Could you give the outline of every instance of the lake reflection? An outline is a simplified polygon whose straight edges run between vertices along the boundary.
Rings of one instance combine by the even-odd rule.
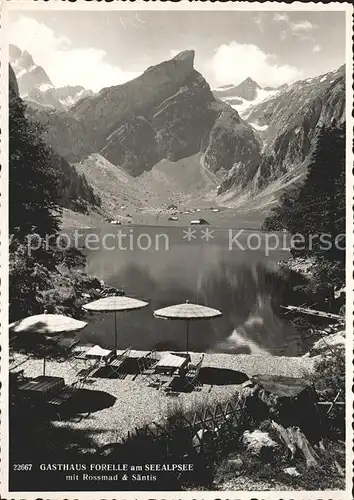
[[[276,261],[289,258],[289,252],[278,250],[265,257],[263,246],[257,250],[229,248],[229,235],[226,229],[213,229],[215,235],[207,242],[201,238],[201,228],[197,228],[196,237],[189,241],[184,237],[183,228],[144,228],[133,228],[135,237],[144,232],[153,237],[158,232],[168,234],[169,248],[142,250],[136,247],[132,249],[96,250],[87,253],[88,273],[104,280],[106,284],[123,288],[127,295],[149,301],[149,306],[145,309],[118,314],[118,347],[123,348],[130,346],[137,349],[184,350],[186,345],[186,326],[184,321],[170,321],[153,318],[153,310],[169,305],[189,301],[220,309],[223,313],[221,319],[190,321],[189,340],[190,350],[244,353],[265,353],[277,355],[297,356],[302,354],[305,348],[299,335],[288,322],[281,319],[274,313],[289,287],[277,270]],[[114,335],[114,314],[106,313],[88,316],[89,326],[81,333],[84,340],[113,347]],[[101,237],[107,229],[100,232]]]

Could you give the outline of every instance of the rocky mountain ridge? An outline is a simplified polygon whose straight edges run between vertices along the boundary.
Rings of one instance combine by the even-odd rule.
[[[51,164],[59,173],[59,178],[61,198],[61,202],[62,206],[68,208],[81,212],[87,211],[88,207],[99,207],[101,202],[99,198],[87,181],[85,175],[77,171],[73,166],[69,164],[67,160],[54,152],[50,148],[49,153]],[[10,120],[10,131],[12,125],[11,121],[12,117],[11,112],[11,106],[13,102],[20,99],[19,88],[15,73],[10,64],[9,66],[9,84]],[[11,173],[11,156],[13,153],[10,149],[10,154],[9,167]],[[14,129],[14,133],[18,133],[18,130]]]
[[[33,108],[36,109],[58,110],[62,111],[77,103],[82,98],[93,95],[92,91],[84,89],[82,86],[66,86],[57,88],[54,86],[45,70],[34,62],[33,58],[27,51],[23,51],[15,45],[10,44],[9,49],[9,59],[16,76],[18,83],[20,96]]]
[[[19,90],[21,96],[26,95],[33,89],[46,88],[52,87],[53,85],[49,77],[45,71],[41,66],[36,65],[31,55],[27,51],[23,51],[14,45],[10,44],[9,49],[9,59],[17,79]]]
[[[69,108],[56,109],[52,107],[28,103],[28,115],[46,126],[45,139],[58,155],[71,162],[76,162],[101,194],[104,188],[97,178],[99,172],[111,172],[115,168],[127,174],[134,193],[139,192],[131,179],[138,178],[140,183],[147,182],[157,191],[184,185],[179,174],[177,185],[172,172],[185,166],[185,175],[191,172],[198,183],[186,189],[186,200],[194,191],[196,198],[206,195],[224,205],[246,207],[265,206],[276,201],[277,193],[301,178],[311,155],[319,128],[335,120],[341,123],[345,118],[344,67],[327,74],[275,88],[262,88],[249,77],[238,86],[224,86],[213,92],[201,74],[194,69],[194,51],[187,50],[168,60],[149,68],[137,78],[121,85],[102,89],[99,93],[86,95]],[[150,206],[153,196],[146,189],[146,203]],[[124,177],[120,174],[112,177],[118,182]],[[183,189],[178,188],[178,197],[183,199]],[[212,182],[198,182],[209,176]],[[162,170],[153,170],[156,165],[162,165]],[[79,86],[75,91],[79,93],[84,90]]]
[[[251,101],[255,99],[257,95],[257,90],[262,88],[252,78],[248,77],[237,85],[229,84],[231,85],[225,85],[218,88],[213,91],[215,96],[221,98],[231,98],[240,100],[245,99]]]
[[[223,102],[216,100],[204,78],[194,68],[194,51],[190,50],[181,53],[171,59],[149,68],[140,76],[124,84],[103,89],[96,95],[84,98],[69,110],[62,112],[40,109],[32,109],[33,116],[47,127],[47,140],[56,152],[71,160],[78,161],[89,154],[99,153],[111,163],[121,167],[134,177],[152,169],[154,165],[164,158],[173,162],[202,152],[202,167],[211,169],[213,173],[219,172],[221,177],[237,162],[248,177],[249,170],[254,171],[260,159],[260,149],[252,127],[243,121],[235,110]]]
[[[58,88],[50,87],[43,90],[39,88],[33,89],[24,97],[29,106],[34,109],[42,109],[64,111],[74,105],[80,100],[86,97],[94,95],[93,91],[84,89],[82,86],[67,86]]]
[[[305,165],[309,158],[315,145],[316,137],[320,127],[329,125],[335,120],[339,125],[345,121],[345,67],[343,66],[336,70],[320,76],[296,82],[277,94],[248,109],[247,120],[257,131],[257,135],[262,148],[261,159],[249,190],[250,194],[254,194],[266,188],[273,182],[284,176],[289,176],[292,172],[296,173],[298,168]],[[239,186],[239,179],[236,171],[225,178],[218,192],[223,193]]]
[[[286,88],[286,84],[279,87],[266,87],[262,88],[257,82],[248,77],[238,85],[224,85],[213,90],[213,95],[217,98],[229,105],[238,112],[241,118],[247,121],[249,110],[256,105],[270,98]],[[253,128],[259,129],[252,124]]]

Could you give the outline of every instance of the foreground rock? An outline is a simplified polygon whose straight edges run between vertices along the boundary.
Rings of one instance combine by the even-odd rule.
[[[263,432],[257,429],[253,431],[246,430],[242,437],[242,443],[246,451],[247,452],[260,458],[265,460],[270,461],[273,456],[279,448],[279,444],[272,439],[267,432]]]
[[[286,427],[299,427],[310,438],[317,439],[320,437],[322,429],[320,428],[318,418],[318,410],[316,404],[316,394],[313,389],[310,381],[303,379],[297,379],[289,377],[269,375],[256,375],[251,377],[251,381],[246,383],[244,388],[241,394],[245,401],[245,410],[248,415],[252,415],[254,422],[260,422],[271,419]]]
[[[345,351],[345,331],[338,331],[338,332],[327,335],[324,333],[325,336],[316,341],[308,354],[310,356],[316,356],[320,354],[328,353],[330,354],[333,348]]]

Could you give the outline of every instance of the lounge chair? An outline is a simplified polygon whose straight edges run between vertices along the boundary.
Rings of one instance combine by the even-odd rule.
[[[74,371],[76,373],[80,370],[80,366],[82,366],[82,359],[78,358],[73,354],[69,356],[67,360],[70,366]]]
[[[144,370],[148,370],[154,367],[160,359],[156,351],[157,350],[153,350],[137,358],[138,367],[139,369],[139,373],[143,372]]]
[[[11,401],[12,401],[16,394],[18,389],[19,384],[23,381],[24,381],[24,371],[22,368],[21,370],[9,372],[9,390],[11,397]]]
[[[78,345],[73,348],[68,354],[67,360],[71,368],[77,373],[80,369],[82,366],[84,362],[86,366],[91,362],[87,359],[85,355],[89,348],[88,346],[82,346]]]
[[[171,380],[169,382],[163,389],[166,395],[169,396],[178,397],[180,393],[181,386],[180,381],[181,383],[181,378],[180,376],[176,376]]]
[[[122,353],[111,358],[110,359],[107,364],[107,367],[110,368],[111,372],[115,373],[118,377],[122,375],[120,370],[125,361],[129,356],[130,351],[131,352],[132,348],[130,347],[123,351]]]
[[[143,380],[147,381],[149,386],[160,388],[163,382],[159,376],[155,372],[155,366],[158,362],[159,358],[156,351],[151,351],[146,355],[138,359],[139,372]]]
[[[61,356],[58,360],[59,361],[64,362],[71,358],[74,354],[75,353],[75,349],[78,345],[80,343],[80,339],[77,339],[79,338],[73,340],[63,338],[65,339],[62,339],[57,343],[58,347],[58,352],[60,352]]]
[[[65,386],[63,390],[53,398],[46,402],[49,404],[57,407],[61,406],[72,398],[79,388],[79,386],[78,382],[76,382],[70,385],[66,386]]]
[[[138,359],[138,361],[140,361],[148,368],[155,367],[155,366],[158,362],[160,358],[160,357],[157,351],[156,350],[152,350],[145,354]]]
[[[9,362],[10,364],[14,363],[16,359],[15,356],[15,347],[17,336],[12,336],[9,340]]]
[[[98,359],[95,363],[88,367],[80,370],[77,374],[77,378],[78,378],[77,382],[81,387],[86,384],[88,380],[94,371],[99,368],[100,362]]]
[[[185,375],[184,374],[185,383],[184,388],[200,389],[201,388],[201,384],[198,379],[200,371],[205,356],[206,355],[202,354],[198,362],[195,364],[190,363],[188,367],[188,369]]]

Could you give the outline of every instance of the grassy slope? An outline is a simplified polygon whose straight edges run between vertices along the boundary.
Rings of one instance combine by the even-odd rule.
[[[81,214],[68,210],[64,210],[63,219],[63,227],[96,227],[105,224],[107,218],[119,219],[122,223],[155,224],[163,224],[167,222],[166,209],[169,204],[176,204],[180,211],[184,211],[185,207],[194,208],[209,209],[213,205],[217,207],[217,203],[213,202],[219,180],[214,174],[207,172],[201,164],[199,154],[173,162],[165,159],[156,164],[151,171],[147,172],[136,178],[129,175],[121,168],[112,164],[99,154],[93,154],[74,166],[79,173],[84,173],[88,181],[102,200],[102,209],[99,213]],[[219,214],[213,214],[208,209],[206,213],[197,215],[213,221],[219,219]],[[184,225],[188,225],[191,215],[181,218]],[[163,215],[161,221],[159,214]]]
[[[89,183],[99,195],[102,201],[102,207],[103,211],[109,217],[116,218],[123,221],[128,220],[126,215],[132,211],[140,208],[151,199],[152,193],[142,186],[137,179],[129,175],[121,168],[112,164],[99,154],[92,154],[81,162],[75,165],[76,168],[79,173],[84,173]]]

